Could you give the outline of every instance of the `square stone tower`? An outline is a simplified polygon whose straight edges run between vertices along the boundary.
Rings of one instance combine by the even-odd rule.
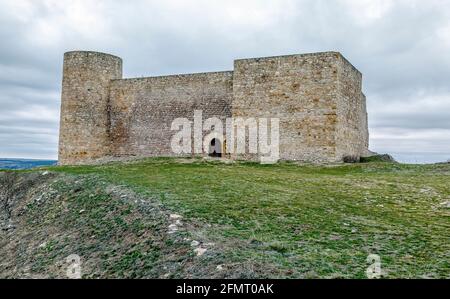
[[[346,60],[340,53],[334,52],[317,53],[236,60],[234,65],[232,113],[234,117],[251,117],[280,118],[280,159],[287,160],[314,162],[341,162],[346,157],[358,160],[362,156],[366,155],[368,151],[368,131],[366,105],[366,99],[362,92],[362,74]],[[245,158],[254,159],[250,154]]]

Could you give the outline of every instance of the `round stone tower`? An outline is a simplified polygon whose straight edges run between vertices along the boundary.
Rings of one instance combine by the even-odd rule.
[[[61,165],[85,163],[108,154],[110,146],[108,106],[109,88],[112,79],[122,79],[122,62],[121,58],[111,55],[97,52],[76,51],[64,53],[64,61],[61,106],[60,134],[59,145],[59,164]]]

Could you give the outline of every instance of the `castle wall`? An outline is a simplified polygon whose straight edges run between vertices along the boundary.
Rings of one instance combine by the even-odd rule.
[[[235,61],[234,82],[234,98],[232,112],[234,117],[276,117],[280,119],[280,155],[282,160],[313,161],[320,162],[336,160],[335,152],[336,148],[335,131],[337,119],[337,105],[336,101],[338,89],[337,62],[340,57],[339,53],[326,53],[295,55],[264,58],[239,60]],[[246,154],[244,158],[250,158]]]
[[[336,130],[337,158],[340,160],[347,156],[358,158],[365,155],[368,145],[368,130],[366,106],[366,100],[362,91],[362,74],[348,62],[342,55],[338,61],[338,78],[339,80],[337,100],[338,113],[337,114],[338,118]]]
[[[341,162],[346,155],[358,158],[368,153],[368,136],[366,100],[361,90],[362,75],[338,52],[330,52],[235,60],[234,71],[126,79],[122,79],[122,62],[120,58],[107,54],[92,52],[70,52],[65,54],[62,95],[59,164],[72,164],[89,163],[102,157],[133,157],[176,156],[171,149],[171,140],[176,132],[171,130],[172,122],[179,117],[193,121],[194,109],[203,111],[203,120],[216,116],[225,123],[226,118],[278,118],[280,122],[280,159],[285,160],[316,162]],[[231,155],[235,159],[258,160],[257,154]],[[203,135],[210,133],[203,130]]]
[[[225,118],[230,117],[231,113],[230,109],[232,100],[232,80],[233,72],[216,72],[214,73],[206,73],[118,80],[112,81],[110,95],[110,113],[111,127],[110,132],[112,141],[111,154],[115,156],[174,156],[170,146],[172,137],[175,132],[171,130],[171,123],[177,118],[187,118],[192,122],[195,110],[203,110],[203,119],[217,117],[225,122]]]
[[[367,102],[366,97],[364,93],[361,93],[361,102],[362,102],[360,114],[361,116],[361,123],[360,127],[362,139],[361,142],[361,157],[364,157],[371,154],[369,150],[369,138],[370,138],[369,134],[368,121]]]
[[[122,78],[122,59],[108,54],[93,52],[67,52],[64,57],[62,92],[59,149],[59,164],[73,164],[102,157],[109,154],[110,142],[108,131],[109,124],[108,115],[108,102],[109,86],[112,79]]]

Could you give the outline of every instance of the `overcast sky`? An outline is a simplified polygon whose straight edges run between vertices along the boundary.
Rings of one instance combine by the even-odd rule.
[[[382,153],[391,153],[402,162],[430,162],[450,160],[450,1],[362,0],[262,1],[234,0],[218,1],[138,1],[0,0],[0,157],[45,158],[57,159],[57,149],[63,52],[71,50],[89,50],[105,52],[121,56],[124,61],[124,76],[131,77],[223,70],[232,70],[233,59],[324,51],[339,51],[364,74],[363,88],[368,100],[370,149]]]

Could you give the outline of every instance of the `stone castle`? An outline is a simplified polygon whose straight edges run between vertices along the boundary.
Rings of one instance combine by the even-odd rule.
[[[59,165],[86,164],[103,159],[119,159],[131,157],[179,156],[173,153],[170,145],[173,134],[170,123],[177,118],[192,118],[195,110],[202,110],[204,119],[214,117],[224,120],[229,117],[256,118],[279,118],[279,152],[281,160],[330,163],[343,161],[348,158],[357,159],[368,154],[368,128],[365,96],[362,92],[362,74],[339,53],[330,52],[235,60],[233,71],[190,74],[126,79],[122,79],[122,59],[115,56],[97,52],[76,51],[65,53],[64,59],[59,150]],[[255,159],[252,155],[237,155],[234,159]]]

